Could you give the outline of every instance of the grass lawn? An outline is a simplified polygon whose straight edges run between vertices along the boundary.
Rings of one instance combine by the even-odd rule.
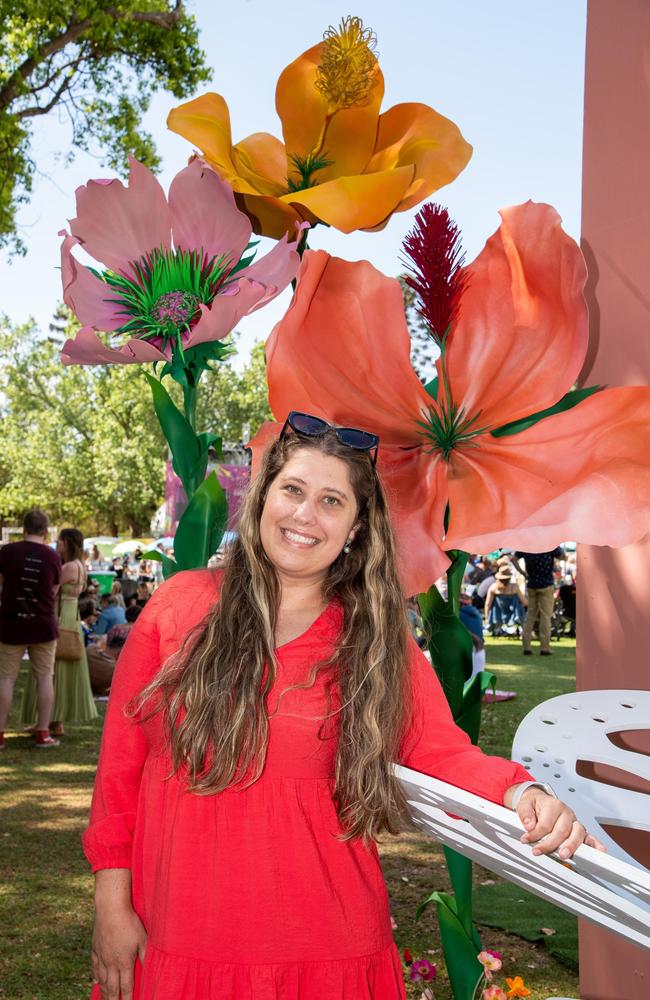
[[[38,751],[27,737],[12,733],[0,760],[0,994],[1,1000],[79,1000],[88,995],[90,982],[88,953],[92,915],[92,882],[79,843],[89,803],[101,729],[101,719],[91,725],[71,729],[60,749]],[[518,691],[516,700],[484,706],[481,745],[490,753],[508,755],[517,723],[534,705],[554,695],[574,690],[575,642],[565,639],[553,644],[554,658],[521,657],[519,642],[511,640],[488,640],[488,666],[497,674],[499,687]],[[415,958],[425,957],[440,965],[441,953],[433,908],[417,923],[414,918],[416,906],[435,888],[449,888],[441,850],[436,843],[416,833],[385,841],[381,853],[397,928],[394,936],[401,951],[408,945]],[[545,1000],[550,996],[578,996],[577,974],[548,953],[543,943],[526,941],[505,931],[480,926],[484,946],[504,952],[504,974],[521,974],[532,992],[530,1000]],[[505,916],[510,927],[520,922],[521,890],[499,899],[499,916]],[[481,912],[491,913],[490,892],[496,880],[492,874],[478,867],[476,876]],[[434,987],[436,1000],[451,1000],[451,991],[441,968]],[[544,925],[564,934],[559,913],[555,925],[544,910]],[[422,988],[407,984],[409,998],[420,998]],[[535,920],[529,921],[527,932],[535,937]],[[19,704],[20,690],[16,690],[15,704]]]

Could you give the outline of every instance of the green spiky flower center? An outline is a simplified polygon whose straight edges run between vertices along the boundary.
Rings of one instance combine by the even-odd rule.
[[[182,336],[189,332],[200,316],[199,308],[201,304],[209,305],[224,286],[229,277],[246,262],[239,262],[233,269],[229,256],[209,256],[202,250],[175,250],[155,249],[138,260],[130,263],[128,275],[108,270],[102,273],[92,272],[108,285],[114,296],[106,300],[116,305],[126,320],[115,332],[148,340],[160,340],[163,351],[170,341],[182,352]]]
[[[474,439],[488,431],[488,426],[479,426],[480,410],[470,418],[462,407],[452,402],[442,404],[435,408],[430,408],[422,421],[417,422],[426,441],[425,450],[432,454],[439,454],[447,462],[453,452],[467,446],[475,447],[476,443]]]

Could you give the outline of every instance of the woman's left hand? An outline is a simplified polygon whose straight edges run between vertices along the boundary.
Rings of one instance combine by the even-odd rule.
[[[572,856],[577,848],[584,843],[595,849],[606,852],[606,847],[595,837],[587,832],[585,828],[577,819],[571,808],[560,800],[549,795],[540,788],[531,787],[523,793],[517,807],[517,814],[522,822],[526,831],[521,838],[521,842],[534,844],[533,855],[549,854],[557,850],[563,860]]]

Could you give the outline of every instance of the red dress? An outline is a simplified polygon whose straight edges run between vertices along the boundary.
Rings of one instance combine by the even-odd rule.
[[[159,716],[143,724],[124,718],[123,705],[146,684],[218,597],[218,577],[208,570],[177,574],[154,594],[132,630],[116,669],[103,737],[89,827],[83,836],[84,850],[93,869],[131,868],[133,905],[149,934],[144,969],[136,968],[135,1000],[399,1000],[405,996],[399,956],[393,941],[387,893],[376,846],[336,839],[342,833],[332,798],[336,733],[318,735],[325,704],[327,671],[320,673],[313,688],[286,693],[271,721],[267,758],[261,779],[245,790],[230,789],[214,796],[190,794],[177,776],[165,781],[170,767]],[[434,670],[413,642],[411,654],[415,712],[400,762],[500,803],[508,786],[530,778],[518,764],[483,755],[453,723]],[[278,649],[278,678],[268,706],[274,710],[280,691],[307,678],[312,663],[329,657],[342,624],[342,608],[333,602],[305,633]]]

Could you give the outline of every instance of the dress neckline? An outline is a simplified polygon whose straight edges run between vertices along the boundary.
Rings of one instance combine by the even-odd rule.
[[[295,644],[305,640],[313,635],[333,635],[340,630],[343,618],[343,608],[339,598],[334,596],[320,613],[303,632],[279,646],[274,647],[277,654],[283,652]]]

